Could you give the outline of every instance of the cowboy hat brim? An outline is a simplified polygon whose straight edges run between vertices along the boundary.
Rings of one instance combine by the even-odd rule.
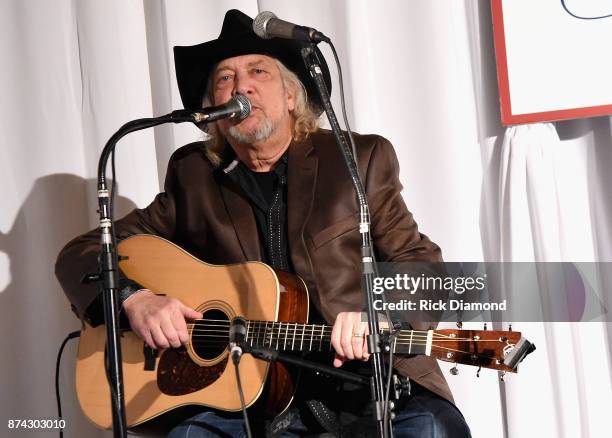
[[[175,66],[178,86],[181,98],[185,109],[201,109],[204,95],[212,69],[221,61],[232,57],[250,54],[261,54],[270,56],[279,60],[290,70],[294,72],[305,86],[309,101],[317,113],[321,112],[322,107],[316,86],[304,64],[301,54],[302,44],[296,41],[278,38],[266,39],[259,38],[252,30],[252,19],[238,10],[231,10],[226,13],[221,33],[217,39],[191,46],[178,46],[174,47]],[[323,56],[317,47],[317,53],[327,88],[331,94],[331,79],[329,69]]]

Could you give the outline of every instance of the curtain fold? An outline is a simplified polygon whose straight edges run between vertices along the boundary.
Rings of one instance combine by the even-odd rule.
[[[522,261],[554,262],[561,261],[597,261],[592,235],[598,232],[588,219],[589,213],[587,185],[590,173],[584,149],[591,147],[586,141],[561,141],[554,125],[547,123],[512,127],[507,129],[503,141],[500,179],[501,219],[500,235],[501,249],[500,260],[509,262]],[[515,323],[514,328],[527,334],[539,349],[520,370],[520,377],[505,384],[507,437],[528,435],[570,437],[603,436],[605,429],[598,412],[604,415],[600,405],[612,401],[612,391],[609,375],[609,344],[606,340],[606,323]],[[558,304],[568,301],[564,289],[548,290],[542,298]],[[537,411],[539,419],[535,424],[520,421]],[[587,131],[585,137],[591,137],[591,132]]]

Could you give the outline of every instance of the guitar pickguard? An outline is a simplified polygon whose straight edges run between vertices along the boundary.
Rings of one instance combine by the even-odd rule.
[[[161,392],[168,395],[177,396],[189,394],[195,392],[212,384],[222,375],[226,367],[228,359],[227,354],[221,362],[211,366],[201,366],[193,362],[185,348],[182,347],[178,349],[171,349],[164,351],[159,361],[157,380],[158,386]]]

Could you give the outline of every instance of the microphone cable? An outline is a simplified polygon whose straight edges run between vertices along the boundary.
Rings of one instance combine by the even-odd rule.
[[[389,399],[391,382],[393,367],[393,356],[396,336],[400,333],[400,328],[394,326],[390,312],[385,306],[385,314],[389,328],[389,346],[391,347],[389,353],[389,365],[387,379],[387,383],[384,396],[384,407],[383,414],[385,426],[388,430],[390,422],[388,421],[389,415]],[[336,49],[331,40],[327,41],[331,49],[337,66],[340,92],[342,114],[355,162],[357,165],[357,172],[359,172],[358,160],[356,146],[349,123],[346,111],[345,97],[344,93],[342,69]],[[375,276],[379,276],[376,260],[374,251],[372,254],[373,264],[375,271]],[[386,303],[386,297],[382,293],[382,300]]]
[[[246,430],[248,438],[252,438],[252,435],[249,422],[244,399],[244,395],[240,376],[239,365],[240,360],[241,356],[237,356],[230,353],[232,357],[232,361],[234,364],[238,390],[240,398],[242,412]]]
[[[392,382],[393,366],[393,357],[396,344],[396,338],[400,331],[396,330],[390,334],[389,339],[389,344],[390,348],[389,355],[389,361],[387,379],[384,398],[384,409],[383,413],[384,425],[385,429],[387,430],[388,436],[392,436],[390,428],[390,424],[389,417],[393,418],[393,414],[388,411],[390,411],[389,406],[390,390]]]
[[[75,331],[70,333],[69,333],[62,343],[58,352],[56,363],[55,378],[55,388],[56,398],[58,413],[58,420],[62,421],[61,397],[59,387],[59,376],[62,353],[68,341],[75,338],[80,337],[80,331]],[[59,434],[60,438],[63,438],[63,427],[59,427]]]

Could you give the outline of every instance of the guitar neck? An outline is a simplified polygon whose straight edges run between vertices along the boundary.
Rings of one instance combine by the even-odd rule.
[[[251,321],[246,321],[247,329],[245,342],[252,346],[260,346],[285,351],[315,351],[324,352],[333,350],[331,339],[332,327],[324,324],[306,324],[287,322]],[[401,330],[393,342],[395,352],[405,354],[430,354],[432,346],[434,331]],[[389,332],[384,327],[381,332]]]
[[[390,340],[390,345],[394,353],[402,355],[424,355],[434,357],[440,360],[477,366],[505,371],[516,372],[518,363],[535,348],[531,343],[522,337],[520,332],[507,331],[442,329],[438,330],[415,330],[403,329],[393,335]],[[258,346],[283,351],[310,352],[329,352],[334,350],[331,341],[332,327],[328,325],[250,320],[244,320],[246,327],[245,343],[252,346]],[[194,336],[205,345],[212,345],[213,341],[218,345],[228,344],[230,321],[214,319],[210,320],[198,320],[194,329]],[[388,325],[381,323],[381,334],[389,333]]]

